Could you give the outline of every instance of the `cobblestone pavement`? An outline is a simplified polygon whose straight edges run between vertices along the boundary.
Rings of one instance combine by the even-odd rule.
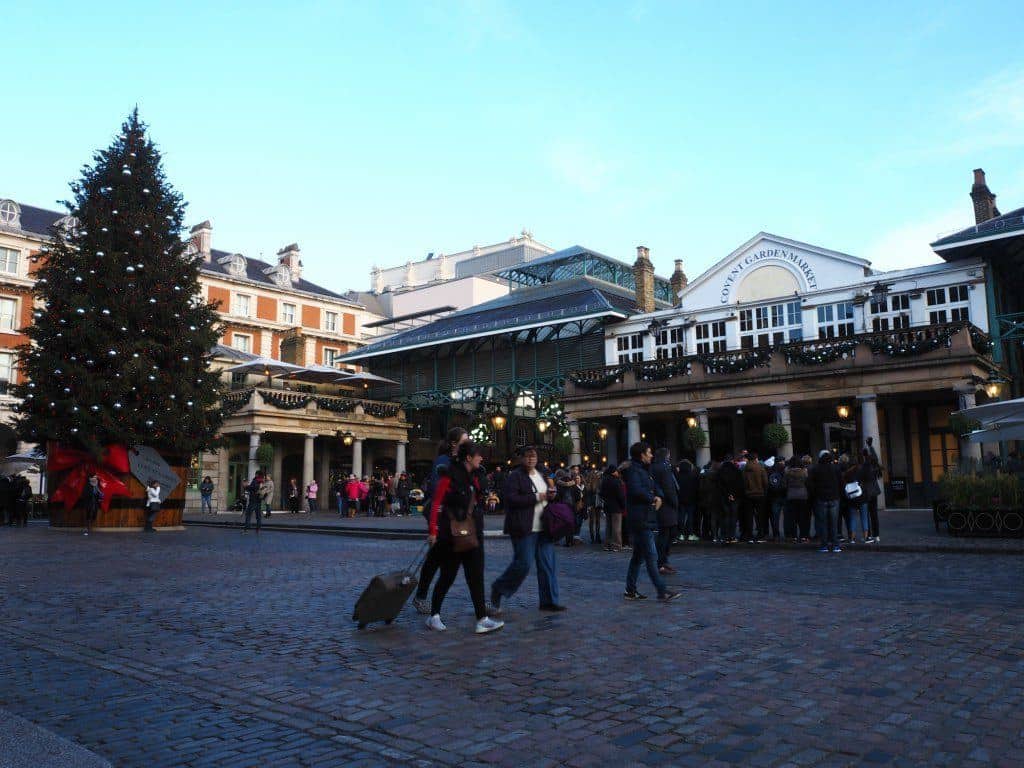
[[[539,614],[533,579],[511,603],[506,629],[491,636],[473,636],[470,603],[460,576],[446,604],[447,634],[430,634],[409,607],[394,626],[357,631],[350,620],[352,603],[370,576],[412,559],[417,543],[203,529],[144,537],[133,533],[82,536],[32,528],[0,530],[0,638],[0,705],[93,751],[118,766],[473,765],[583,766],[610,765],[1024,765],[1024,575],[1019,557],[937,554],[690,549],[676,557],[684,598],[669,604],[625,602],[621,597],[627,556],[581,547],[558,551],[565,614]],[[492,580],[509,556],[508,541],[487,541],[487,573]]]

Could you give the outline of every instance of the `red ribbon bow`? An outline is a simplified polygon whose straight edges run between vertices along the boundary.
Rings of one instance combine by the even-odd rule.
[[[91,455],[83,451],[55,447],[47,458],[47,469],[53,471],[72,470],[51,497],[52,501],[63,502],[66,511],[71,510],[78,502],[81,497],[90,476],[96,473],[103,498],[100,505],[104,512],[108,511],[113,496],[129,496],[129,491],[125,483],[112,473],[128,473],[130,468],[127,449],[120,445],[111,445],[105,449],[101,462],[97,463]]]

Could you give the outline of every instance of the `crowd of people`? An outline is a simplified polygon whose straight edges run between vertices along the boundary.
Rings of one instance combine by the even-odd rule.
[[[761,457],[753,451],[728,454],[702,468],[685,459],[675,463],[667,447],[656,450],[644,440],[631,446],[628,461],[597,471],[574,466],[550,472],[538,466],[537,451],[531,447],[523,448],[512,471],[487,473],[482,466],[482,451],[462,429],[453,429],[441,445],[425,487],[429,547],[413,602],[431,630],[446,630],[440,610],[461,566],[477,616],[476,632],[483,634],[502,628],[503,602],[516,593],[532,568],[536,568],[540,611],[565,611],[559,595],[555,546],[580,544],[583,521],[588,521],[591,542],[613,552],[631,549],[623,596],[628,600],[647,599],[637,586],[643,566],[660,601],[670,601],[680,596],[666,584],[665,577],[677,573],[671,562],[672,547],[678,543],[705,540],[725,546],[741,543],[786,542],[815,545],[828,554],[842,552],[842,544],[868,544],[880,541],[878,510],[882,472],[871,438],[853,456],[822,450],[817,456]],[[485,601],[483,515],[490,511],[504,511],[504,531],[512,542],[512,561],[490,587],[490,602]],[[550,511],[555,505],[571,511],[567,529],[554,527]],[[431,584],[440,575],[431,595]]]
[[[15,527],[27,527],[32,490],[29,480],[22,475],[13,475],[9,476],[0,476],[0,524]]]

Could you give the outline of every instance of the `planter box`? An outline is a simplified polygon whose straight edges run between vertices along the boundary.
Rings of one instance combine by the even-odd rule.
[[[969,508],[947,507],[943,510],[948,533],[953,536],[1015,538],[1024,537],[1024,508]]]
[[[112,496],[108,510],[100,510],[92,527],[93,531],[140,531],[145,527],[146,511],[145,506],[146,486],[129,473],[118,476],[128,488],[129,496]],[[183,530],[182,517],[184,509],[189,467],[181,457],[163,456],[180,481],[164,502],[154,521],[154,527],[169,530]],[[69,510],[65,510],[64,504],[50,501],[48,505],[50,524],[51,528],[82,529],[86,527],[85,511],[80,504]],[[47,487],[51,495],[74,469],[60,472],[47,472]]]

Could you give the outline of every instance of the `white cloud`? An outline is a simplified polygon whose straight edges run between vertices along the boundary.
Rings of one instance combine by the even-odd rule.
[[[968,106],[960,118],[967,122],[990,121],[1001,128],[1024,127],[1024,71],[1015,71],[1007,70],[988,78],[969,93]]]

